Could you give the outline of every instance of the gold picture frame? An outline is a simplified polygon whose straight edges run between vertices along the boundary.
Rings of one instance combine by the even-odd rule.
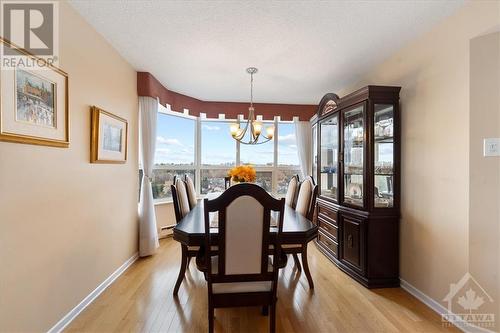
[[[70,143],[69,100],[68,74],[60,69],[48,63],[43,59],[34,55],[5,39],[0,37],[0,47],[7,46],[19,53],[19,56],[44,64],[44,70],[18,67],[10,69],[1,68],[0,73],[0,141],[16,143],[68,148]],[[31,88],[28,92],[20,88]]]
[[[91,138],[90,161],[92,163],[101,163],[116,164],[125,163],[127,159],[128,137],[128,121],[125,119],[99,108],[95,106],[91,106]]]

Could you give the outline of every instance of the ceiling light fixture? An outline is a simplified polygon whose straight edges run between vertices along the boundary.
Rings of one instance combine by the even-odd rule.
[[[253,76],[258,70],[254,67],[250,67],[245,70],[251,75],[250,105],[249,111],[245,127],[243,128],[240,127],[239,121],[230,125],[230,132],[233,138],[243,144],[251,145],[255,145],[264,143],[269,141],[273,139],[275,130],[274,126],[265,127],[262,122],[255,119],[255,110],[253,106]],[[248,131],[249,135],[246,135]],[[266,134],[262,133],[265,132]]]

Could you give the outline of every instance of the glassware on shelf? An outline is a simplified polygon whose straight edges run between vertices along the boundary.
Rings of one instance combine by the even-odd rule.
[[[337,192],[338,184],[337,186],[338,165],[339,131],[338,116],[335,116],[321,124],[320,131],[320,161],[321,165],[320,172],[321,176],[320,181],[320,187],[321,195],[336,199],[338,196]]]
[[[345,112],[344,117],[344,202],[358,206],[363,206],[363,191],[364,181],[363,177],[364,169],[364,136],[365,132],[364,125],[364,106],[361,105],[353,109]]]
[[[378,208],[389,208],[394,206],[394,185],[393,181],[394,177],[394,108],[392,104],[375,104],[374,109],[374,135],[375,139],[374,154],[374,206]]]
[[[318,160],[317,145],[317,125],[313,125],[312,128],[312,136],[313,148],[312,157],[313,169],[313,174],[312,176],[315,182],[318,183],[317,176],[317,164]]]

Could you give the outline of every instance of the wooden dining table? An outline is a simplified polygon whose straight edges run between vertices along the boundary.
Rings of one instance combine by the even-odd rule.
[[[188,253],[192,252],[196,259],[196,266],[201,271],[206,271],[206,264],[204,263],[205,241],[204,200],[199,200],[196,206],[183,218],[179,222],[173,229],[173,239],[179,242],[182,247],[183,257],[180,271],[173,292],[176,296],[183,279],[186,267],[189,263]],[[297,212],[286,204],[283,215],[283,226],[280,241],[281,246],[289,245],[298,245],[302,248],[307,249],[307,244],[318,236],[318,226],[308,219]],[[210,215],[210,224],[215,226],[210,228],[211,240],[216,245],[217,241],[218,230],[216,221],[218,217],[216,213]],[[271,216],[270,236],[269,243],[276,243],[276,238],[278,230],[277,225],[271,221],[279,221],[278,216]],[[285,267],[287,262],[287,255],[282,251],[278,265],[279,269]],[[312,284],[312,278],[305,262],[305,272],[308,279]],[[217,197],[221,193],[212,193],[207,196],[209,200]],[[302,253],[306,255],[302,260],[307,260],[307,250]],[[294,260],[298,261],[295,256]]]
[[[203,246],[205,242],[204,204],[204,200],[200,200],[196,206],[173,228],[173,239],[187,246]],[[283,220],[283,228],[281,238],[281,244],[305,244],[316,238],[318,234],[318,227],[311,221],[298,213],[290,207],[285,204]],[[270,226],[271,242],[275,241],[278,228]],[[210,228],[211,234],[215,234],[211,238],[215,241],[217,238],[218,228]],[[213,195],[208,198],[213,198]]]

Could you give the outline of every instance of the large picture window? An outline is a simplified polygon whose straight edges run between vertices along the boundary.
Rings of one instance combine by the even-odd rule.
[[[300,171],[295,134],[295,126],[293,122],[266,122],[266,126],[275,126],[275,139],[260,145],[246,145],[238,143],[229,135],[229,126],[232,121],[219,119],[217,120],[197,118],[170,111],[161,106],[158,116],[157,137],[152,187],[154,199],[158,201],[171,201],[171,185],[175,176],[182,177],[187,174],[193,179],[197,192],[202,195],[209,193],[224,191],[224,178],[228,173],[229,169],[238,164],[250,164],[254,166],[257,172],[256,184],[277,195],[284,195],[291,177]]]
[[[159,112],[157,122],[157,134],[155,156],[155,163],[153,168],[152,183],[153,198],[159,200],[171,200],[171,186],[174,176],[182,177],[186,173],[195,180],[196,176],[195,153],[195,139],[196,119],[178,116],[165,112]]]

